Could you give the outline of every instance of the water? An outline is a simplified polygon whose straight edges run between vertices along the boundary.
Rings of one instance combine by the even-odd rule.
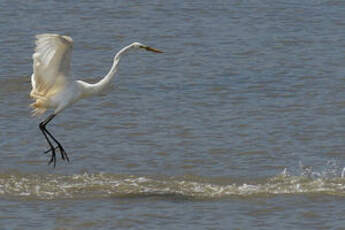
[[[4,1],[0,2],[0,157],[0,229],[242,229],[344,229],[345,165],[345,102],[344,91],[345,3],[331,0],[273,1],[196,1],[187,2],[157,1],[144,2],[136,1],[117,2],[109,1]],[[99,79],[109,70],[115,52],[135,40],[166,52],[160,55],[146,52],[134,52],[122,59],[113,87],[101,96],[82,101],[58,115],[48,127],[61,142],[70,156],[71,162],[67,164],[59,158],[55,169],[47,165],[50,156],[43,153],[48,147],[38,128],[39,119],[31,117],[29,92],[34,35],[42,32],[56,32],[70,35],[74,40],[72,71],[74,78],[92,82]]]

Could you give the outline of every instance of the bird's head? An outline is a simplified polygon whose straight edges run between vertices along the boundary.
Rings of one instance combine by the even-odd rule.
[[[138,42],[135,42],[127,46],[122,49],[116,54],[114,58],[114,62],[118,62],[121,55],[125,54],[126,53],[130,50],[137,49],[142,49],[153,52],[158,53],[163,53],[163,52],[157,49],[155,49],[151,47],[144,45]]]
[[[138,42],[135,42],[132,44],[134,48],[142,49],[146,49],[145,50],[157,53],[163,53],[162,51],[151,47],[145,45]]]

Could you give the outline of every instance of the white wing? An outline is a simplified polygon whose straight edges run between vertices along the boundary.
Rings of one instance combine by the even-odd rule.
[[[51,96],[60,91],[69,81],[70,59],[72,49],[73,41],[70,37],[56,34],[41,34],[36,36],[36,45],[35,52],[33,55],[33,73],[31,78],[32,86],[31,96],[36,99],[47,99]]]

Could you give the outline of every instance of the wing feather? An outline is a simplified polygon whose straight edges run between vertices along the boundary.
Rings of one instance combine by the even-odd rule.
[[[36,36],[36,45],[35,52],[33,55],[33,65],[32,88],[33,94],[38,94],[41,96],[46,96],[51,95],[55,93],[63,87],[69,80],[70,62],[73,40],[69,37],[56,34],[40,34]]]
[[[31,78],[32,86],[32,90],[30,94],[36,100],[32,105],[35,109],[34,113],[43,113],[48,106],[50,97],[58,92],[65,87],[69,80],[70,63],[73,40],[68,36],[53,34],[40,34],[36,36],[35,45],[36,43],[35,52],[33,55],[33,73]]]

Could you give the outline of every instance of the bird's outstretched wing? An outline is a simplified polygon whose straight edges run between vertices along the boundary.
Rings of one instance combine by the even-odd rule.
[[[36,36],[36,43],[35,52],[33,55],[33,73],[31,78],[32,86],[31,96],[36,99],[47,99],[58,92],[67,84],[69,80],[70,60],[73,42],[73,41],[70,37],[56,34],[40,34]]]

